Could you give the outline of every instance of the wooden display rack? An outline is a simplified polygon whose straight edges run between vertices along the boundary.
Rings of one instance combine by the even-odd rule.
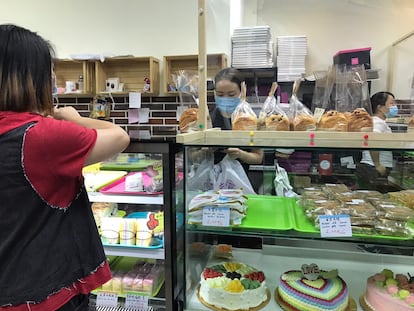
[[[330,148],[335,148],[335,146],[364,149],[382,149],[386,146],[387,149],[405,149],[409,150],[413,149],[414,133],[387,133],[365,132],[357,132],[293,131],[251,131],[247,130],[241,131],[231,131],[214,128],[201,131],[181,134],[178,134],[176,138],[178,143],[189,145],[221,146],[245,146],[250,148],[261,147],[283,147]]]
[[[66,81],[71,81],[78,82],[80,76],[83,75],[83,81],[84,85],[82,94],[86,94],[90,95],[95,93],[95,85],[94,81],[95,75],[95,63],[92,61],[82,60],[62,59],[58,59],[54,61],[54,68],[56,76],[56,82],[58,87],[65,87]]]
[[[177,95],[177,91],[170,91],[167,85],[176,86],[172,78],[172,74],[176,74],[178,71],[183,70],[197,74],[199,64],[198,59],[199,55],[186,55],[164,56],[164,69],[163,74],[164,86],[163,90],[165,94]],[[213,79],[218,71],[228,66],[228,62],[226,54],[221,53],[217,54],[207,54],[207,77]]]
[[[108,58],[103,62],[95,61],[96,79],[96,93],[106,94],[106,80],[109,78],[120,78],[120,83],[124,83],[124,92],[112,92],[115,93],[127,93],[133,91],[140,92],[144,95],[159,95],[159,59],[152,57],[114,57],[112,58]],[[149,92],[144,93],[145,78],[149,78],[151,87]]]

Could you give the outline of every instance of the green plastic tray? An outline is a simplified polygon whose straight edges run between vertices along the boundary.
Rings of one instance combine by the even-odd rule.
[[[296,203],[295,204],[295,199],[274,196],[254,195],[247,195],[248,199],[247,204],[247,215],[245,219],[243,219],[242,224],[237,228],[254,229],[289,230],[294,229],[294,218],[291,211]]]
[[[137,160],[139,161],[127,162],[129,163],[123,162],[125,163],[115,162],[102,162],[100,169],[103,170],[118,170],[135,171],[139,171],[144,170],[149,166],[153,165],[156,161],[154,160]]]
[[[248,197],[247,206],[247,215],[243,220],[241,225],[237,226],[238,229],[281,230],[294,230],[298,232],[319,234],[320,232],[307,217],[301,207],[297,204],[296,199],[283,197],[260,195],[245,195]],[[382,235],[374,235],[355,233],[352,235],[358,237],[404,240],[409,240],[413,237],[405,237]],[[410,224],[410,226],[414,231],[414,224]]]

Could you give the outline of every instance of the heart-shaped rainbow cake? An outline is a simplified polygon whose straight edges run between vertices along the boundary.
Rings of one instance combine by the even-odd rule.
[[[348,309],[349,299],[348,289],[345,282],[338,274],[338,270],[326,271],[320,271],[316,265],[303,265],[301,270],[293,270],[283,273],[280,277],[280,283],[275,293],[276,299],[281,307],[285,310],[292,311],[312,311],[327,310],[344,311]]]

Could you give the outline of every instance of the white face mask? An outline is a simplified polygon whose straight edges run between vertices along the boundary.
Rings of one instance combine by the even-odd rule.
[[[395,117],[398,115],[398,107],[395,105],[389,107],[389,111],[387,112],[386,117],[390,118]]]
[[[230,118],[232,113],[233,113],[236,108],[240,103],[241,100],[240,97],[233,97],[215,96],[216,106],[220,111],[223,116],[223,117]]]

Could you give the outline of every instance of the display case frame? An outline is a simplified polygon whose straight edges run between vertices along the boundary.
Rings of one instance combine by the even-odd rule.
[[[156,209],[161,208],[164,212],[164,227],[163,248],[141,248],[118,245],[112,245],[104,244],[105,253],[109,256],[122,256],[138,258],[155,259],[160,259],[164,260],[165,281],[162,290],[163,297],[149,297],[148,302],[149,310],[161,311],[168,310],[181,310],[180,304],[182,300],[179,296],[182,287],[184,283],[182,270],[183,254],[183,239],[179,237],[183,236],[183,228],[181,219],[179,215],[182,211],[183,205],[181,201],[183,196],[183,190],[182,183],[178,182],[178,171],[175,165],[177,158],[182,158],[182,146],[173,141],[161,140],[145,140],[131,139],[131,143],[122,153],[135,154],[160,155],[163,175],[163,190],[161,195],[154,196],[136,195],[123,195],[103,194],[99,192],[88,192],[90,202],[109,202],[141,205],[145,208],[152,208]],[[125,302],[120,298],[117,308],[106,308],[109,310],[127,310],[123,307]],[[90,310],[98,310],[103,306],[96,306],[96,299],[92,299]]]
[[[337,268],[349,283],[350,293],[356,301],[364,293],[367,277],[388,268],[404,273],[412,267],[412,258],[414,254],[414,240],[410,238],[399,240],[363,237],[348,237],[324,238],[320,236],[289,230],[284,231],[260,230],[245,230],[232,226],[217,227],[189,224],[186,211],[185,224],[185,265],[186,281],[184,299],[184,310],[199,311],[210,310],[197,299],[197,290],[202,270],[208,265],[216,264],[221,261],[213,257],[213,248],[220,243],[232,244],[234,252],[232,260],[245,262],[264,270],[269,279],[272,296],[271,303],[261,310],[282,310],[273,298],[273,294],[278,282],[278,277],[285,271],[291,269],[299,269],[302,264],[316,262],[322,268]],[[225,131],[218,129],[206,129],[208,112],[207,105],[207,91],[200,87],[199,94],[200,110],[198,124],[200,131],[177,135],[177,142],[184,145],[185,194],[186,210],[192,198],[203,190],[193,192],[189,191],[189,175],[193,174],[192,167],[194,163],[193,156],[197,151],[222,149],[230,147],[247,148],[261,148],[273,150],[277,148],[294,148],[300,150],[320,151],[328,148],[334,152],[349,150],[360,152],[365,150],[414,151],[414,136],[412,132],[387,134],[368,132],[359,132],[349,133],[313,131],[305,132],[243,131]],[[207,74],[205,70],[206,58],[206,0],[199,0],[199,81],[201,86],[206,84]],[[204,243],[209,250],[199,256],[194,256],[191,250],[193,243]],[[358,304],[357,309],[362,310]]]
[[[414,239],[410,237],[399,238],[354,234],[350,237],[322,237],[320,232],[308,232],[302,228],[271,228],[264,226],[250,227],[246,225],[217,227],[189,224],[187,212],[186,219],[186,267],[187,293],[185,297],[184,310],[194,310],[201,311],[208,310],[197,298],[197,286],[201,273],[200,268],[221,262],[213,256],[214,246],[223,243],[232,245],[234,252],[233,259],[257,266],[265,272],[269,279],[268,286],[274,291],[278,283],[277,277],[286,269],[300,268],[300,264],[315,262],[321,266],[326,265],[333,268],[338,268],[345,277],[351,289],[351,294],[356,301],[363,292],[367,277],[386,268],[404,272],[409,271],[414,253]],[[386,134],[367,132],[355,133],[297,132],[223,131],[218,128],[199,132],[178,135],[177,140],[184,145],[185,167],[188,176],[194,163],[193,156],[200,150],[214,150],[235,147],[244,149],[259,148],[270,150],[274,155],[276,148],[293,148],[298,151],[340,153],[344,151],[360,153],[364,150],[389,150],[397,153],[414,150],[414,136],[410,133],[398,133]],[[195,257],[192,248],[193,243],[204,243],[209,250],[203,257]],[[185,202],[189,203],[195,195],[187,178],[185,186]],[[263,310],[281,310],[275,301],[271,301]],[[263,215],[263,222],[267,222],[270,217],[276,217],[279,213]],[[275,267],[271,265],[271,261],[279,264]],[[246,219],[250,216],[248,206]],[[257,197],[248,195],[249,200]],[[265,199],[270,196],[257,196]],[[198,164],[203,160],[198,158]],[[357,310],[362,310],[358,304]],[[275,204],[274,208],[281,208]]]

